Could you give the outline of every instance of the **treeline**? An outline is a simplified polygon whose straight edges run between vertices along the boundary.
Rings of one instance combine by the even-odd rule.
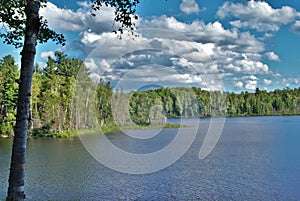
[[[257,88],[254,93],[246,92],[241,92],[240,94],[230,93],[210,92],[203,90],[200,88],[164,88],[146,91],[130,92],[129,111],[134,121],[136,117],[136,122],[141,123],[147,122],[151,116],[151,113],[155,113],[155,107],[160,107],[166,117],[170,118],[185,117],[196,117],[219,116],[260,116],[283,115],[300,115],[300,87],[296,89],[289,89],[277,90],[270,92]]]
[[[55,52],[55,58],[48,58],[46,65],[42,68],[36,65],[33,79],[31,99],[30,134],[34,136],[47,135],[54,133],[67,134],[76,130],[93,128],[99,125],[104,129],[116,126],[131,127],[136,124],[141,125],[151,125],[163,122],[168,118],[222,116],[281,115],[293,115],[300,114],[300,87],[296,89],[286,89],[269,92],[257,88],[255,93],[243,92],[239,94],[231,93],[210,92],[197,88],[163,88],[145,91],[137,91],[125,93],[120,89],[113,90],[110,84],[102,79],[95,83],[89,77],[89,71],[82,61],[73,58],[69,58],[61,52]],[[7,56],[0,60],[0,136],[12,136],[15,119],[19,73],[18,66],[12,56]]]

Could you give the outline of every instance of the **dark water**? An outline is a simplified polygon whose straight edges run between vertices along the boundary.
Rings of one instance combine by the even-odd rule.
[[[170,167],[155,173],[140,175],[133,175],[116,172],[102,165],[90,156],[81,143],[79,139],[70,140],[62,139],[29,139],[28,146],[26,172],[26,192],[28,200],[300,200],[300,116],[291,117],[265,117],[227,118],[223,133],[218,144],[209,156],[202,160],[198,159],[199,151],[210,120],[206,119],[201,120],[200,128],[195,141],[183,157]],[[147,152],[162,148],[172,140],[177,129],[166,129],[158,136],[150,140],[133,140],[119,133],[108,135],[112,142],[125,150],[141,152]],[[0,139],[0,200],[5,199],[7,184],[11,141],[6,139]],[[153,141],[153,146],[148,145]]]

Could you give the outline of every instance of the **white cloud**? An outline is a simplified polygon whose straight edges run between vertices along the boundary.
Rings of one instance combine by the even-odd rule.
[[[300,34],[300,21],[298,20],[296,21],[294,21],[296,22],[292,25],[291,30],[296,33]]]
[[[295,84],[299,84],[300,82],[300,78],[295,78],[294,81]]]
[[[278,73],[272,73],[272,76],[276,78],[283,76],[281,74],[277,72]]]
[[[300,82],[300,78],[284,78],[278,83],[281,84],[282,84],[286,87],[299,87]]]
[[[254,53],[248,53],[236,52],[228,50],[223,50],[223,49],[219,47],[214,49],[214,55],[211,56],[212,61],[216,64],[218,65],[220,71],[226,73],[252,74],[270,74],[272,73],[269,68],[268,65],[261,62],[262,57],[260,54]]]
[[[258,80],[258,78],[256,76],[252,75],[248,76],[244,76],[244,78],[247,78],[251,80]]]
[[[235,87],[242,88],[244,86],[243,82],[239,81],[233,83]]]
[[[265,85],[269,85],[272,84],[272,80],[266,79],[264,79],[263,82]]]
[[[172,61],[174,65],[178,65],[186,67],[190,67],[193,66],[193,63],[188,61],[187,59],[183,58],[171,58],[170,60]]]
[[[94,80],[95,83],[100,82],[98,81],[102,78],[99,74],[95,73],[91,73],[89,76],[93,82]]]
[[[254,90],[258,87],[257,86],[259,80],[256,76],[252,75],[248,76],[243,76],[239,78],[233,78],[232,80],[232,84],[236,87],[240,89],[244,89],[243,88],[247,90]]]
[[[233,48],[234,49],[237,51],[242,52],[248,52],[255,53],[259,52],[264,51],[264,44],[257,40],[254,35],[252,35],[248,32],[243,32],[241,33],[240,33],[239,37],[236,41],[236,43],[237,47]]]
[[[165,83],[172,78],[172,82],[185,83],[197,82],[197,75],[190,70],[193,69],[202,75],[217,74],[227,76],[235,73],[247,75],[251,74],[260,75],[272,74],[267,64],[262,62],[264,48],[264,44],[258,40],[248,32],[240,32],[236,29],[230,30],[225,29],[220,22],[210,23],[206,24],[200,21],[195,21],[189,24],[180,22],[173,17],[160,16],[149,20],[142,20],[140,28],[149,28],[144,30],[140,29],[140,37],[133,39],[125,34],[122,40],[118,40],[115,34],[111,33],[99,33],[87,31],[82,33],[81,43],[84,47],[97,48],[91,54],[92,58],[103,59],[111,65],[110,72],[103,74],[108,79],[118,80],[128,72],[133,71],[139,66],[150,65],[159,65],[164,66],[168,69],[172,68],[177,72],[175,77],[170,77],[168,71],[160,71],[159,78],[153,76],[135,76],[132,80],[149,82],[160,81]],[[251,89],[257,84],[257,80],[252,78],[248,83],[242,81],[243,87]],[[155,49],[159,50],[156,55],[147,53],[146,49]],[[241,86],[241,83],[237,82],[235,86]],[[191,77],[185,77],[189,73]],[[100,65],[98,61],[96,65]],[[144,71],[136,71],[143,73]],[[176,75],[178,79],[175,79]]]
[[[82,12],[75,12],[69,9],[63,9],[59,8],[54,4],[50,2],[47,2],[47,6],[43,8],[40,9],[40,15],[45,17],[48,22],[50,27],[56,30],[61,31],[80,31],[84,29],[86,27],[84,26],[85,14]]]
[[[228,16],[232,16],[239,19],[231,22],[232,25],[238,28],[244,28],[248,27],[254,29],[258,31],[278,31],[281,25],[285,25],[290,23],[294,21],[299,15],[296,10],[288,6],[284,6],[280,8],[276,9],[272,8],[267,2],[250,0],[246,5],[239,3],[235,3],[227,2],[222,5],[217,12],[217,17],[224,18]]]
[[[111,31],[115,28],[113,27],[114,21],[114,8],[102,6],[101,11],[96,12],[97,16],[95,17],[92,16],[89,4],[82,2],[78,4],[82,7],[75,11],[68,9],[59,8],[54,4],[50,2],[47,2],[47,6],[40,9],[40,15],[45,17],[48,22],[50,27],[58,31],[67,31],[76,32],[85,30],[90,29],[95,32],[100,33],[108,31]]]
[[[200,10],[198,5],[196,1],[194,0],[182,0],[181,4],[180,5],[180,10],[185,13],[187,14],[198,13]]]
[[[93,54],[92,55],[88,55],[98,58],[107,59],[114,59],[126,54],[136,51],[148,48],[151,48],[151,45],[147,39],[143,37],[138,37],[134,39],[130,36],[126,34],[122,35],[122,40],[119,39],[117,35],[111,32],[98,34],[93,32],[88,32],[86,31],[82,33],[81,44],[85,48],[89,48],[94,50],[89,54]]]
[[[264,35],[265,36],[259,37],[257,38],[261,41],[263,41],[268,40],[273,38],[276,36],[274,34],[266,32]]]
[[[92,45],[94,42],[103,38],[102,35],[97,34],[92,32],[86,31],[85,30],[82,34],[81,42],[84,44],[88,45]]]
[[[169,30],[168,34],[159,34],[161,38],[143,35],[134,40],[129,37],[120,41],[116,40],[113,34],[104,33],[99,35],[103,39],[94,42],[96,49],[89,54],[89,59],[86,59],[86,66],[90,69],[91,73],[92,79],[96,80],[102,77],[112,82],[113,87],[116,83],[123,81],[129,85],[125,87],[132,87],[149,83],[163,84],[165,86],[177,86],[190,84],[203,87],[206,83],[202,78],[203,74],[210,73],[218,73],[218,66],[210,63],[204,64],[208,57],[201,49],[197,42],[180,40],[180,38],[175,39],[173,34],[172,39],[168,38],[171,32]],[[202,45],[212,54],[214,45],[210,44],[206,45]],[[152,49],[157,46],[161,46],[161,50]],[[221,84],[214,84],[212,85],[217,87]]]
[[[76,4],[82,7],[87,9],[90,8],[91,4],[86,1],[79,1],[75,3],[78,3]]]
[[[86,67],[91,71],[92,71],[99,68],[100,67],[96,64],[94,59],[93,58],[89,58],[84,62]]]
[[[268,31],[277,31],[279,30],[279,26],[275,24],[254,23],[251,21],[247,21],[235,20],[230,22],[231,25],[237,28],[246,28],[251,27],[249,28],[256,29],[256,30],[261,32]]]
[[[245,88],[249,90],[255,90],[257,87],[257,81],[255,80],[247,80],[246,83]]]
[[[185,31],[188,26],[189,25],[182,22],[177,21],[174,17],[168,17],[164,15],[163,16],[157,17],[153,17],[153,18],[149,20],[146,19],[142,19],[142,23],[140,23],[139,27],[142,28],[157,28],[173,30],[179,32]]]
[[[42,52],[41,54],[41,58],[45,61],[49,60],[48,59],[48,57],[54,58],[55,57],[55,53],[52,51],[45,51],[47,52]]]
[[[227,29],[218,21],[207,23],[197,20],[190,23],[184,23],[178,20],[174,17],[161,16],[150,19],[140,19],[137,28],[141,35],[133,40],[133,38],[125,33],[120,41],[115,34],[111,32],[113,19],[113,10],[105,7],[101,10],[102,14],[94,19],[87,10],[90,7],[88,3],[82,2],[78,4],[81,8],[75,11],[59,8],[49,2],[47,9],[43,11],[48,20],[50,25],[61,30],[80,32],[78,41],[73,42],[72,49],[76,51],[82,51],[84,58],[89,57],[86,61],[86,65],[91,69],[91,75],[95,81],[104,76],[112,80],[117,80],[124,75],[140,66],[148,64],[165,66],[168,70],[172,68],[177,72],[170,76],[170,71],[160,71],[157,79],[157,71],[152,75],[148,77],[143,77],[135,75],[137,82],[158,80],[166,83],[169,80],[185,83],[203,83],[199,75],[217,74],[226,76],[231,75],[236,73],[244,75],[261,75],[272,74],[267,64],[261,61],[265,57],[276,59],[276,54],[271,52],[265,54],[265,45],[253,35],[248,32],[243,32],[235,28],[231,29]],[[248,81],[242,80],[235,80],[234,85],[239,88],[242,87],[251,89],[257,85],[258,80],[248,77]],[[148,54],[147,49],[158,49],[157,55]],[[145,71],[137,71],[137,73],[145,73]],[[193,68],[197,73],[191,71]],[[187,74],[192,75],[187,78]],[[266,34],[266,38],[270,35]]]
[[[109,57],[113,58],[129,52],[147,48],[161,48],[160,46],[169,47],[175,53],[179,54],[193,62],[201,62],[206,61],[211,57],[216,61],[217,66],[221,62],[216,56],[216,49],[223,54],[224,59],[229,62],[232,51],[238,55],[247,52],[254,55],[264,50],[264,44],[257,40],[254,36],[247,32],[240,32],[234,29],[232,30],[225,29],[219,21],[206,24],[201,21],[194,21],[189,24],[181,22],[172,17],[163,16],[154,18],[150,20],[142,20],[139,24],[138,28],[159,28],[174,31],[186,37],[183,41],[169,39],[157,40],[147,40],[142,37],[137,38],[133,40],[125,34],[122,40],[118,40],[116,36],[110,32],[112,29],[113,9],[104,7],[101,11],[101,15],[93,19],[87,9],[90,6],[86,3],[80,3],[81,8],[75,11],[59,8],[48,1],[48,7],[43,9],[49,9],[43,11],[49,21],[50,25],[60,29],[71,31],[81,31],[81,40],[73,43],[73,49],[81,50],[83,54],[89,54],[93,48],[101,46],[101,50],[98,51],[98,56],[105,58]],[[190,43],[194,43],[196,40],[198,48],[190,48]],[[243,72],[248,72],[243,69],[238,70],[242,66],[237,66],[236,70]],[[236,62],[240,56],[238,56],[231,62]],[[185,41],[189,37],[195,41]],[[255,59],[256,63],[260,59]],[[216,66],[210,65],[211,68]]]
[[[267,64],[263,64],[263,63],[259,61],[255,61],[246,59],[242,60],[239,60],[235,61],[235,65],[240,66],[244,72],[245,73],[251,73],[260,74],[264,74],[269,72],[269,68]]]
[[[38,65],[40,69],[42,69],[46,67],[48,65],[44,62],[37,62]]]
[[[179,21],[173,17],[162,16],[160,17],[156,17],[150,20],[143,20],[140,24],[139,28],[154,28],[171,30],[184,35],[184,36],[188,37],[196,42],[203,44],[211,43],[215,45],[220,46],[224,49],[229,49],[233,51],[246,52],[259,52],[264,51],[264,44],[258,40],[252,35],[248,32],[240,32],[235,29],[230,30],[224,28],[222,24],[218,21],[206,24],[204,22],[196,20],[189,24],[185,23]]]
[[[175,80],[180,83],[191,84],[196,82],[200,83],[204,81],[202,80],[201,76],[197,75],[185,74],[173,74],[169,75],[162,79],[169,80]]]
[[[224,69],[226,69],[226,71],[238,73],[241,73],[242,69],[240,68],[242,67],[236,66],[235,65],[230,63],[231,64],[225,65],[224,64]]]
[[[265,54],[269,60],[274,61],[280,62],[280,58],[279,57],[276,53],[272,52],[269,52],[265,53]]]
[[[84,62],[85,66],[89,69],[90,73],[90,76],[93,81],[98,82],[100,78],[104,78],[104,74],[107,72],[112,72],[113,69],[111,67],[111,61],[110,61],[103,59],[99,61],[99,59],[95,58],[88,57]]]

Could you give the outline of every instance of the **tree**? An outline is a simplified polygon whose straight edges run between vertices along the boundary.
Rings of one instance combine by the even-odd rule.
[[[31,123],[30,122],[31,129],[33,132],[33,128],[40,128],[41,126],[41,121],[38,108],[39,108],[40,100],[41,84],[42,79],[41,75],[41,71],[38,65],[36,65],[35,68],[35,73],[33,74],[32,83],[31,102]]]
[[[24,42],[23,49],[21,53],[22,56],[21,61],[21,73],[19,81],[19,88],[17,106],[16,124],[14,130],[14,139],[12,151],[11,163],[9,179],[9,183],[7,200],[21,200],[25,198],[24,189],[24,171],[25,161],[26,141],[28,133],[28,127],[30,119],[30,101],[32,77],[34,69],[34,59],[36,52],[36,45],[37,41],[44,42],[51,38],[52,39],[63,43],[63,37],[48,28],[45,20],[39,17],[40,2],[35,0],[29,1],[10,1],[4,0],[0,7],[0,13],[1,21],[8,24],[10,30],[0,36],[5,38],[4,42],[19,47],[21,46],[20,38],[24,36]]]
[[[0,9],[0,22],[8,26],[9,30],[3,33],[0,33],[0,37],[4,38],[5,43],[14,45],[16,47],[23,47],[21,54],[21,73],[19,81],[19,90],[17,106],[16,124],[14,130],[14,140],[13,144],[11,162],[7,200],[21,200],[25,199],[24,188],[24,175],[25,159],[26,143],[28,132],[28,127],[30,119],[30,102],[32,78],[34,70],[34,60],[36,52],[36,46],[37,42],[46,42],[50,39],[60,44],[64,44],[65,39],[62,34],[58,34],[48,28],[47,21],[39,16],[39,11],[40,7],[45,5],[46,0],[1,0]],[[137,19],[137,15],[135,15],[136,7],[140,0],[92,0],[92,9],[95,11],[100,9],[103,4],[107,6],[115,7],[115,21],[121,24],[118,30],[122,34],[124,29],[128,29],[133,30],[135,25],[133,19]],[[21,40],[24,36],[24,43],[22,44]]]
[[[96,96],[95,94],[96,104],[97,118],[100,123],[101,128],[104,124],[111,122],[112,120],[111,102],[113,94],[112,89],[110,85],[110,82],[105,83],[103,79],[101,78],[96,89]]]
[[[3,58],[0,62],[0,135],[11,136],[12,136],[13,132],[13,127],[15,123],[15,112],[17,101],[18,86],[15,80],[18,79],[19,75],[18,67],[14,59],[11,55],[8,55]]]

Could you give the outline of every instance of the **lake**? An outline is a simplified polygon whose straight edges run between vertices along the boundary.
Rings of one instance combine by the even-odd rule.
[[[197,136],[188,150],[179,160],[169,167],[154,173],[137,175],[118,172],[103,165],[93,158],[86,150],[79,139],[29,139],[28,144],[26,170],[26,190],[27,200],[159,200],[300,200],[300,116],[289,116],[287,117],[253,117],[227,118],[222,134],[218,143],[211,153],[203,161],[198,158],[199,151],[209,125],[209,119],[201,119]],[[161,149],[173,140],[176,134],[176,129],[164,129],[160,134],[150,139],[133,139],[119,132],[107,135],[113,144],[124,150],[136,153],[148,153]],[[11,146],[11,139],[0,139],[0,200],[4,200],[6,195]],[[189,127],[186,130],[188,136]]]

